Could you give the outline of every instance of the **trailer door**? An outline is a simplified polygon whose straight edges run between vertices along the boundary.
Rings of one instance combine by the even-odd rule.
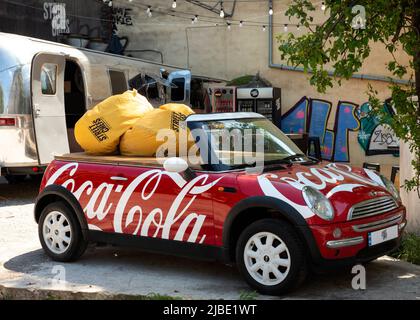
[[[32,103],[32,109],[39,164],[41,165],[50,163],[56,154],[60,154],[69,153],[69,149],[65,116],[64,91],[64,80],[65,56],[47,53],[39,53],[34,58],[32,64],[31,81]]]

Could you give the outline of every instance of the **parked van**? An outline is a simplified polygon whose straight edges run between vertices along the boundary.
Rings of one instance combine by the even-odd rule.
[[[30,174],[41,174],[46,166],[53,160],[54,155],[80,151],[74,137],[74,125],[83,114],[99,102],[112,95],[121,93],[131,88],[135,88],[149,99],[152,104],[156,106],[172,101],[189,105],[190,100],[191,72],[180,68],[130,57],[116,55],[12,34],[0,33],[0,176],[5,176],[9,181]]]

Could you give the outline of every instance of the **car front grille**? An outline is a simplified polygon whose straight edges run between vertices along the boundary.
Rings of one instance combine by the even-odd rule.
[[[367,200],[356,204],[349,210],[348,220],[353,220],[367,217],[381,214],[389,212],[397,208],[398,206],[394,199],[388,195],[383,197],[379,197],[374,199]]]

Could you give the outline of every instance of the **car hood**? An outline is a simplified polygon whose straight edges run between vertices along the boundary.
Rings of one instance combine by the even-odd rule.
[[[256,190],[250,187],[251,184],[255,184],[255,188],[260,191],[263,195],[277,198],[287,203],[293,207],[306,219],[314,219],[313,223],[321,224],[328,223],[324,220],[316,216],[307,206],[303,198],[301,190],[306,186],[312,187],[318,190],[330,200],[335,210],[335,217],[333,222],[343,222],[347,221],[347,215],[350,208],[357,203],[367,200],[391,195],[386,189],[379,175],[374,171],[367,169],[352,167],[346,164],[338,163],[321,163],[317,165],[308,166],[296,164],[284,168],[271,170],[268,166],[263,173],[251,175],[247,174],[238,176],[238,183],[242,191],[252,197],[251,190]]]

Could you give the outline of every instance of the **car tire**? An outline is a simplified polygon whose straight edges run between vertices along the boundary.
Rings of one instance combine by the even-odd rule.
[[[262,219],[251,224],[243,231],[239,237],[236,248],[236,262],[240,273],[251,287],[263,294],[272,295],[278,295],[283,294],[299,286],[305,279],[308,272],[308,267],[304,247],[295,230],[289,223],[276,219]]]
[[[55,202],[46,206],[42,212],[38,224],[38,232],[40,241],[45,253],[55,261],[68,262],[76,260],[83,254],[87,247],[88,242],[84,239],[80,225],[80,224],[74,211],[63,202]]]

